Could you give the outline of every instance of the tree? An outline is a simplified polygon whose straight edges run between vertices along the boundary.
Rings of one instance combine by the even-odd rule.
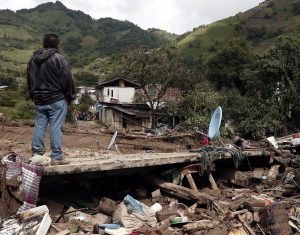
[[[142,90],[142,95],[149,104],[152,112],[152,126],[156,128],[156,118],[158,110],[161,105],[163,97],[166,93],[167,88],[172,87],[183,87],[186,82],[191,79],[194,75],[191,71],[189,71],[181,60],[167,51],[159,50],[150,50],[146,48],[139,48],[124,54],[122,72],[127,78],[139,84]]]
[[[262,138],[268,134],[278,134],[282,129],[282,124],[278,116],[278,113],[274,104],[271,99],[263,99],[258,96],[248,95],[242,96],[237,89],[224,89],[218,92],[220,105],[223,109],[223,119],[230,122],[232,124],[238,135],[253,139]]]
[[[203,132],[207,132],[209,122],[211,115],[214,110],[219,104],[219,96],[216,91],[212,89],[209,83],[204,81],[199,83],[192,89],[185,93],[179,105],[178,112],[180,116],[184,118],[183,126],[190,129],[196,127],[203,131]]]
[[[81,72],[74,73],[74,79],[77,86],[96,86],[98,82],[99,78],[99,76],[98,76],[93,73],[84,71],[79,71]]]
[[[300,109],[299,105],[300,101],[300,41],[298,38],[290,36],[285,36],[279,38],[275,44],[275,46],[262,56],[253,70],[255,74],[255,79],[250,83],[254,86],[253,88],[258,91],[260,96],[265,99],[272,99],[277,105],[278,111],[282,120],[288,128],[299,128],[300,124]]]
[[[293,5],[293,11],[295,15],[296,15],[300,14],[300,2],[295,2]]]
[[[88,93],[87,92],[83,94],[82,95],[80,99],[79,104],[77,108],[81,113],[87,113],[89,110],[90,106],[94,104],[94,102]]]
[[[251,64],[253,56],[247,43],[244,39],[237,38],[232,40],[214,55],[208,59],[207,66],[207,75],[208,79],[216,85],[217,91],[224,87],[231,88],[237,88],[243,95],[245,92],[245,85],[243,79],[243,71]]]

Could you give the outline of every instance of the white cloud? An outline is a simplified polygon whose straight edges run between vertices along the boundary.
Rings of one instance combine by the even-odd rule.
[[[175,33],[183,33],[193,28],[203,24],[208,24],[220,19],[235,15],[239,12],[247,10],[259,4],[263,0],[103,0],[99,1],[91,0],[61,0],[61,2],[69,8],[82,11],[96,19],[103,17],[110,17],[121,20],[128,20],[136,24],[145,29],[153,27],[163,29]],[[24,0],[20,1],[6,0],[0,0],[0,8],[4,9],[8,8],[14,10],[25,8],[30,8],[49,1],[39,0]]]

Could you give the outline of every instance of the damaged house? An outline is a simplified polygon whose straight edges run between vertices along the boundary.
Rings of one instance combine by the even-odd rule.
[[[100,121],[116,129],[129,129],[139,131],[143,131],[148,128],[151,128],[152,118],[150,109],[147,104],[135,104],[134,101],[135,94],[137,89],[141,89],[139,85],[123,78],[119,78],[101,83],[96,86],[96,95],[99,106],[99,110],[98,112]]]

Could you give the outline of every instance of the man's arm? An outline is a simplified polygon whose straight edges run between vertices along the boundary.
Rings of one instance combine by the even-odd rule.
[[[56,62],[57,62],[57,66],[59,69],[59,75],[62,89],[65,96],[69,105],[71,102],[71,101],[76,99],[76,95],[75,86],[70,66],[64,57],[64,56],[58,53],[55,54],[55,55],[57,59]]]
[[[65,65],[61,70],[60,76],[61,78],[61,83],[64,93],[69,104],[71,103],[71,101],[76,99],[76,94],[74,81],[72,75],[71,69],[69,65]]]

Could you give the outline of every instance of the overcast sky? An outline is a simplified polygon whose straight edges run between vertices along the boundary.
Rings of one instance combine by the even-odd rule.
[[[98,0],[60,0],[64,5],[71,9],[82,11],[96,19],[104,17],[111,17],[115,19],[131,21],[144,29],[151,28],[159,28],[174,33],[181,34],[203,24],[208,24],[220,19],[232,16],[242,11],[245,11],[259,4],[263,0]],[[50,2],[46,0],[0,0],[0,9],[7,9],[16,10],[26,8],[32,8],[42,3]]]

